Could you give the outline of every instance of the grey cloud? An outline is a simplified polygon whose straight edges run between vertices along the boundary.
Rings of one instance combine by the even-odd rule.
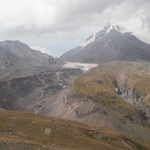
[[[149,8],[150,4],[150,0],[87,0],[38,0],[13,0],[13,2],[10,0],[0,0],[0,36],[0,40],[7,39],[12,39],[16,38],[18,39],[22,39],[28,43],[30,43],[30,46],[34,45],[37,46],[44,47],[43,43],[47,45],[54,44],[48,41],[53,41],[52,39],[53,37],[56,45],[64,45],[61,43],[65,43],[63,49],[68,48],[66,42],[64,38],[59,38],[60,35],[66,37],[67,40],[72,38],[72,45],[74,45],[73,41],[78,38],[85,37],[103,28],[107,24],[111,22],[123,25],[128,30],[134,32],[138,36],[150,42],[150,39],[148,39],[148,35],[150,32],[150,16],[149,18],[150,10]],[[42,36],[51,37],[45,40]]]
[[[58,1],[56,0],[55,2],[44,0],[34,0],[30,1],[28,0],[24,1],[14,0],[13,3],[13,7],[9,0],[2,0],[0,3],[2,9],[0,9],[0,20],[2,23],[0,26],[3,31],[8,31],[9,29],[9,33],[14,32],[14,30],[18,29],[23,31],[28,34],[29,30],[31,34],[34,33],[50,32],[64,30],[71,30],[76,28],[80,28],[85,25],[93,19],[95,18],[94,16],[99,14],[103,12],[104,10],[110,6],[111,6],[115,5],[119,3],[119,0],[104,0],[106,1],[100,0],[81,0],[83,1],[75,0],[68,0]]]
[[[149,12],[150,12],[147,6],[150,2],[147,0],[132,0],[134,1],[128,0],[123,1],[121,0],[81,0],[64,0],[60,1],[56,0],[57,1],[48,0],[50,1],[44,0],[34,0],[30,1],[28,0],[24,1],[14,0],[13,8],[9,0],[1,0],[0,5],[1,5],[0,14],[0,21],[2,24],[0,25],[2,30],[7,32],[12,33],[18,30],[18,35],[19,33],[28,34],[41,34],[49,32],[76,30],[85,26],[90,25],[94,23],[99,23],[100,17],[102,22],[119,21],[124,19],[128,19],[136,15],[139,10],[146,9],[143,14],[147,16],[143,19],[143,23],[150,21],[146,18],[148,15],[145,11]],[[109,14],[106,13],[109,12]]]

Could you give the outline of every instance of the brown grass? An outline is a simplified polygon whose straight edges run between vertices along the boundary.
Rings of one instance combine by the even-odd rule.
[[[30,149],[34,150],[42,149],[46,150],[47,149],[63,149],[96,150],[102,149],[105,150],[128,150],[128,148],[122,143],[123,139],[127,145],[128,145],[134,150],[139,149],[136,147],[141,147],[142,150],[146,150],[150,149],[149,141],[142,139],[138,139],[132,136],[116,131],[105,128],[92,127],[79,123],[72,121],[67,121],[55,118],[49,118],[44,116],[25,113],[15,112],[10,111],[0,110],[0,146],[4,148],[15,150],[23,149]],[[50,135],[48,136],[44,134],[44,128],[51,128],[52,131]]]

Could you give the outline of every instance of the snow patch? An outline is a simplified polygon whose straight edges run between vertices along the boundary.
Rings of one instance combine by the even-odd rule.
[[[97,66],[99,64],[89,64],[85,63],[73,62],[75,63],[71,62],[65,62],[65,64],[61,66],[64,68],[77,68],[82,70],[85,71],[89,70],[89,69]]]
[[[118,31],[123,34],[124,33],[122,29],[121,29],[119,25],[109,25],[109,26],[106,32],[108,33],[113,29],[117,30]]]
[[[34,50],[39,51],[45,54],[50,54],[51,52],[51,50],[49,50],[45,47],[35,46],[30,46],[30,48]]]
[[[106,32],[108,33],[114,28],[111,24],[110,26],[107,30]]]
[[[118,92],[118,90],[119,89],[115,88],[115,91]]]
[[[84,48],[91,43],[95,41],[96,37],[96,33],[92,35],[92,37],[82,44],[79,46],[83,49]]]

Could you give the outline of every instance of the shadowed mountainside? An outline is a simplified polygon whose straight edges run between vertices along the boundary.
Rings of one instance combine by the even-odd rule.
[[[6,81],[0,81],[0,96],[1,98],[0,103],[0,107],[6,109],[11,110],[15,110],[31,112],[37,113],[40,108],[41,108],[43,104],[47,99],[47,98],[52,96],[56,94],[65,88],[71,80],[82,73],[82,70],[78,69],[57,68],[51,68],[51,69],[43,71],[39,73],[29,76],[16,78]]]

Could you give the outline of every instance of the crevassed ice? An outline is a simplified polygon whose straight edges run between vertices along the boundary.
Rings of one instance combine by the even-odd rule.
[[[65,62],[65,64],[61,66],[64,68],[76,68],[80,69],[84,71],[89,70],[89,69],[97,66],[99,64],[89,64],[85,63],[73,62]]]

